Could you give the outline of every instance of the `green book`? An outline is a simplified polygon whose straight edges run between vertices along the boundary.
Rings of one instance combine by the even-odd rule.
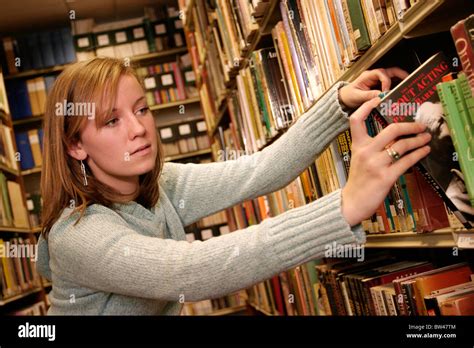
[[[366,50],[371,46],[370,39],[366,23],[364,16],[361,2],[358,0],[347,0],[347,2],[355,40],[356,41],[357,49],[361,51]]]
[[[472,95],[471,88],[469,82],[465,73],[460,73],[457,80],[456,80],[459,85],[462,92],[462,95],[467,107],[467,111],[469,115],[471,127],[471,129],[474,129],[474,96]]]
[[[469,110],[466,102],[464,96],[461,84],[459,78],[451,82],[455,91],[454,96],[460,119],[464,127],[464,132],[466,137],[467,143],[469,150],[469,157],[474,156],[474,144],[473,133],[474,127],[469,116]]]
[[[439,97],[445,113],[446,119],[451,135],[455,149],[458,155],[459,164],[464,176],[464,180],[468,193],[471,205],[474,206],[474,159],[469,149],[467,138],[465,131],[465,126],[461,117],[456,101],[457,88],[454,81],[448,81],[436,85]]]
[[[0,191],[2,192],[2,196],[0,197],[3,201],[3,206],[5,215],[3,216],[4,220],[3,222],[5,226],[12,226],[13,224],[13,217],[11,209],[9,196],[8,193],[7,180],[5,176],[1,171],[0,174]]]

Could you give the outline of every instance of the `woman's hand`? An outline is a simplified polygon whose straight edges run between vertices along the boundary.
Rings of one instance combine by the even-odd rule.
[[[404,79],[408,76],[407,72],[397,67],[391,67],[393,68],[371,70],[365,71],[353,82],[343,87],[339,91],[339,101],[349,108],[353,109],[358,107],[365,102],[377,97],[382,92],[379,90],[372,90],[371,88],[380,84],[383,92],[385,92],[389,90],[391,86],[391,79],[394,78]]]
[[[431,138],[430,133],[424,133],[426,126],[420,123],[412,122],[404,122],[391,124],[374,137],[369,136],[366,128],[365,121],[371,110],[380,103],[380,98],[374,98],[364,104],[350,116],[350,124],[352,139],[352,153],[348,180],[342,191],[342,214],[351,226],[355,225],[371,216],[384,200],[391,188],[402,174],[430,152],[429,146],[425,146]],[[395,163],[385,148],[391,148],[401,156]],[[418,134],[415,136],[396,140],[402,135]]]

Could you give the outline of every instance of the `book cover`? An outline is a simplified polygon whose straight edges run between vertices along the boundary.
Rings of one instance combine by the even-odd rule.
[[[416,167],[444,201],[446,205],[456,216],[466,228],[472,228],[474,224],[474,211],[467,198],[466,204],[459,204],[459,197],[466,197],[465,187],[462,183],[463,179],[458,175],[460,169],[453,143],[436,88],[436,85],[442,81],[442,77],[450,72],[450,63],[442,52],[438,52],[419,67],[385,96],[373,115],[384,127],[397,122],[414,122],[424,123],[427,127],[427,131],[433,136],[429,144],[431,148],[430,154],[421,160]]]

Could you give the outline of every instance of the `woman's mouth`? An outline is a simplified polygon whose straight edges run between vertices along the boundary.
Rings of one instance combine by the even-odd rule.
[[[140,147],[131,154],[134,155],[143,156],[148,154],[151,153],[151,146],[152,145],[148,144]]]

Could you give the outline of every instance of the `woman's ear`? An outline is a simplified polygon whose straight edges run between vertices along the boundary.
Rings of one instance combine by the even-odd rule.
[[[85,160],[87,157],[87,153],[86,153],[80,140],[75,142],[68,145],[68,148],[67,153],[72,157],[75,159],[80,160]]]

